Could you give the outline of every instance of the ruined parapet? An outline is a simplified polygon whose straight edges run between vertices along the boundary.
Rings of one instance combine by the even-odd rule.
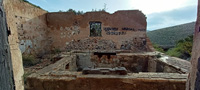
[[[74,13],[70,12],[60,12],[48,13],[47,16],[47,24],[50,29],[48,36],[52,38],[50,38],[51,42],[51,48],[53,49],[68,50],[66,51],[73,50],[81,50],[100,51],[104,50],[108,52],[118,50],[126,50],[132,52],[144,52],[153,51],[153,49],[151,43],[148,38],[146,34],[146,28],[147,24],[145,15],[140,11],[138,10],[126,10],[122,11],[118,11],[112,14],[110,14],[106,12],[88,12],[82,15],[75,15]]]
[[[191,62],[192,66],[190,70],[190,72],[187,83],[187,87],[186,90],[200,90],[200,0],[198,0],[198,11],[196,24],[194,38],[193,42],[192,55]]]

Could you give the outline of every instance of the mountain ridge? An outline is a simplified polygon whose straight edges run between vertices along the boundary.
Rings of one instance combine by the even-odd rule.
[[[195,28],[195,26],[196,22],[190,22],[188,23],[182,24],[174,26],[163,28],[151,31],[149,31],[147,32],[147,36],[148,36],[152,43],[156,44],[163,48],[169,48],[174,47],[177,41],[185,38],[189,36],[194,34]]]

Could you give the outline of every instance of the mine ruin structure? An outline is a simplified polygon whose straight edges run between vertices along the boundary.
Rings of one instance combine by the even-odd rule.
[[[186,61],[175,58],[164,57],[162,58],[158,58],[158,53],[154,51],[153,47],[146,34],[146,30],[147,24],[145,15],[140,10],[127,10],[117,11],[112,14],[105,12],[88,12],[82,15],[77,15],[71,12],[52,12],[50,13],[37,7],[31,5],[20,0],[5,0],[4,5],[7,18],[8,28],[11,33],[9,39],[11,50],[11,55],[13,64],[13,68],[15,83],[17,90],[23,90],[22,78],[23,72],[22,65],[21,54],[31,54],[40,57],[46,54],[57,51],[62,51],[58,61],[30,75],[27,79],[27,90],[95,90],[93,89],[102,90],[102,89],[127,90],[133,89],[140,90],[153,90],[157,89],[176,90],[180,90],[185,88],[185,85],[188,71],[190,67],[190,63]],[[86,70],[86,74],[82,74],[82,70]]]

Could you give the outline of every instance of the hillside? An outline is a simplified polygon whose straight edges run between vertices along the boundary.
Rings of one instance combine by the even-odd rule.
[[[175,46],[175,43],[179,40],[183,39],[189,36],[189,35],[193,35],[195,28],[195,22],[190,22],[192,23],[188,23],[180,25],[169,27],[156,30],[147,32],[147,36],[150,38],[151,42],[157,44],[163,48],[169,48]]]

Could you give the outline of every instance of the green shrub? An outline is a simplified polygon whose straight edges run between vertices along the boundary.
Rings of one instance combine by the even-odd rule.
[[[33,73],[24,73],[23,78],[25,86],[27,83],[27,77]]]
[[[157,58],[161,58],[162,57],[160,53],[159,52],[156,56]]]
[[[157,51],[164,53],[165,51],[160,47],[156,44],[153,44],[154,49]]]
[[[76,15],[83,15],[85,13],[82,11],[76,11],[72,9],[70,9],[65,12],[72,12]],[[61,9],[60,11],[62,12]]]
[[[36,57],[32,55],[22,55],[23,63],[24,68],[25,67],[29,67],[35,65],[39,62],[37,58],[36,60]]]
[[[167,55],[175,57],[180,57],[181,55],[180,51],[179,53],[177,49],[178,48],[171,48],[173,49],[169,49],[166,53]]]
[[[53,55],[54,54],[58,54],[62,52],[60,49],[56,48],[51,51]]]
[[[177,42],[176,41],[176,46],[173,48],[168,50],[166,53],[167,54],[171,56],[178,57],[183,59],[187,59],[191,57],[192,48],[193,40],[193,36],[188,36],[187,38],[180,40]]]

